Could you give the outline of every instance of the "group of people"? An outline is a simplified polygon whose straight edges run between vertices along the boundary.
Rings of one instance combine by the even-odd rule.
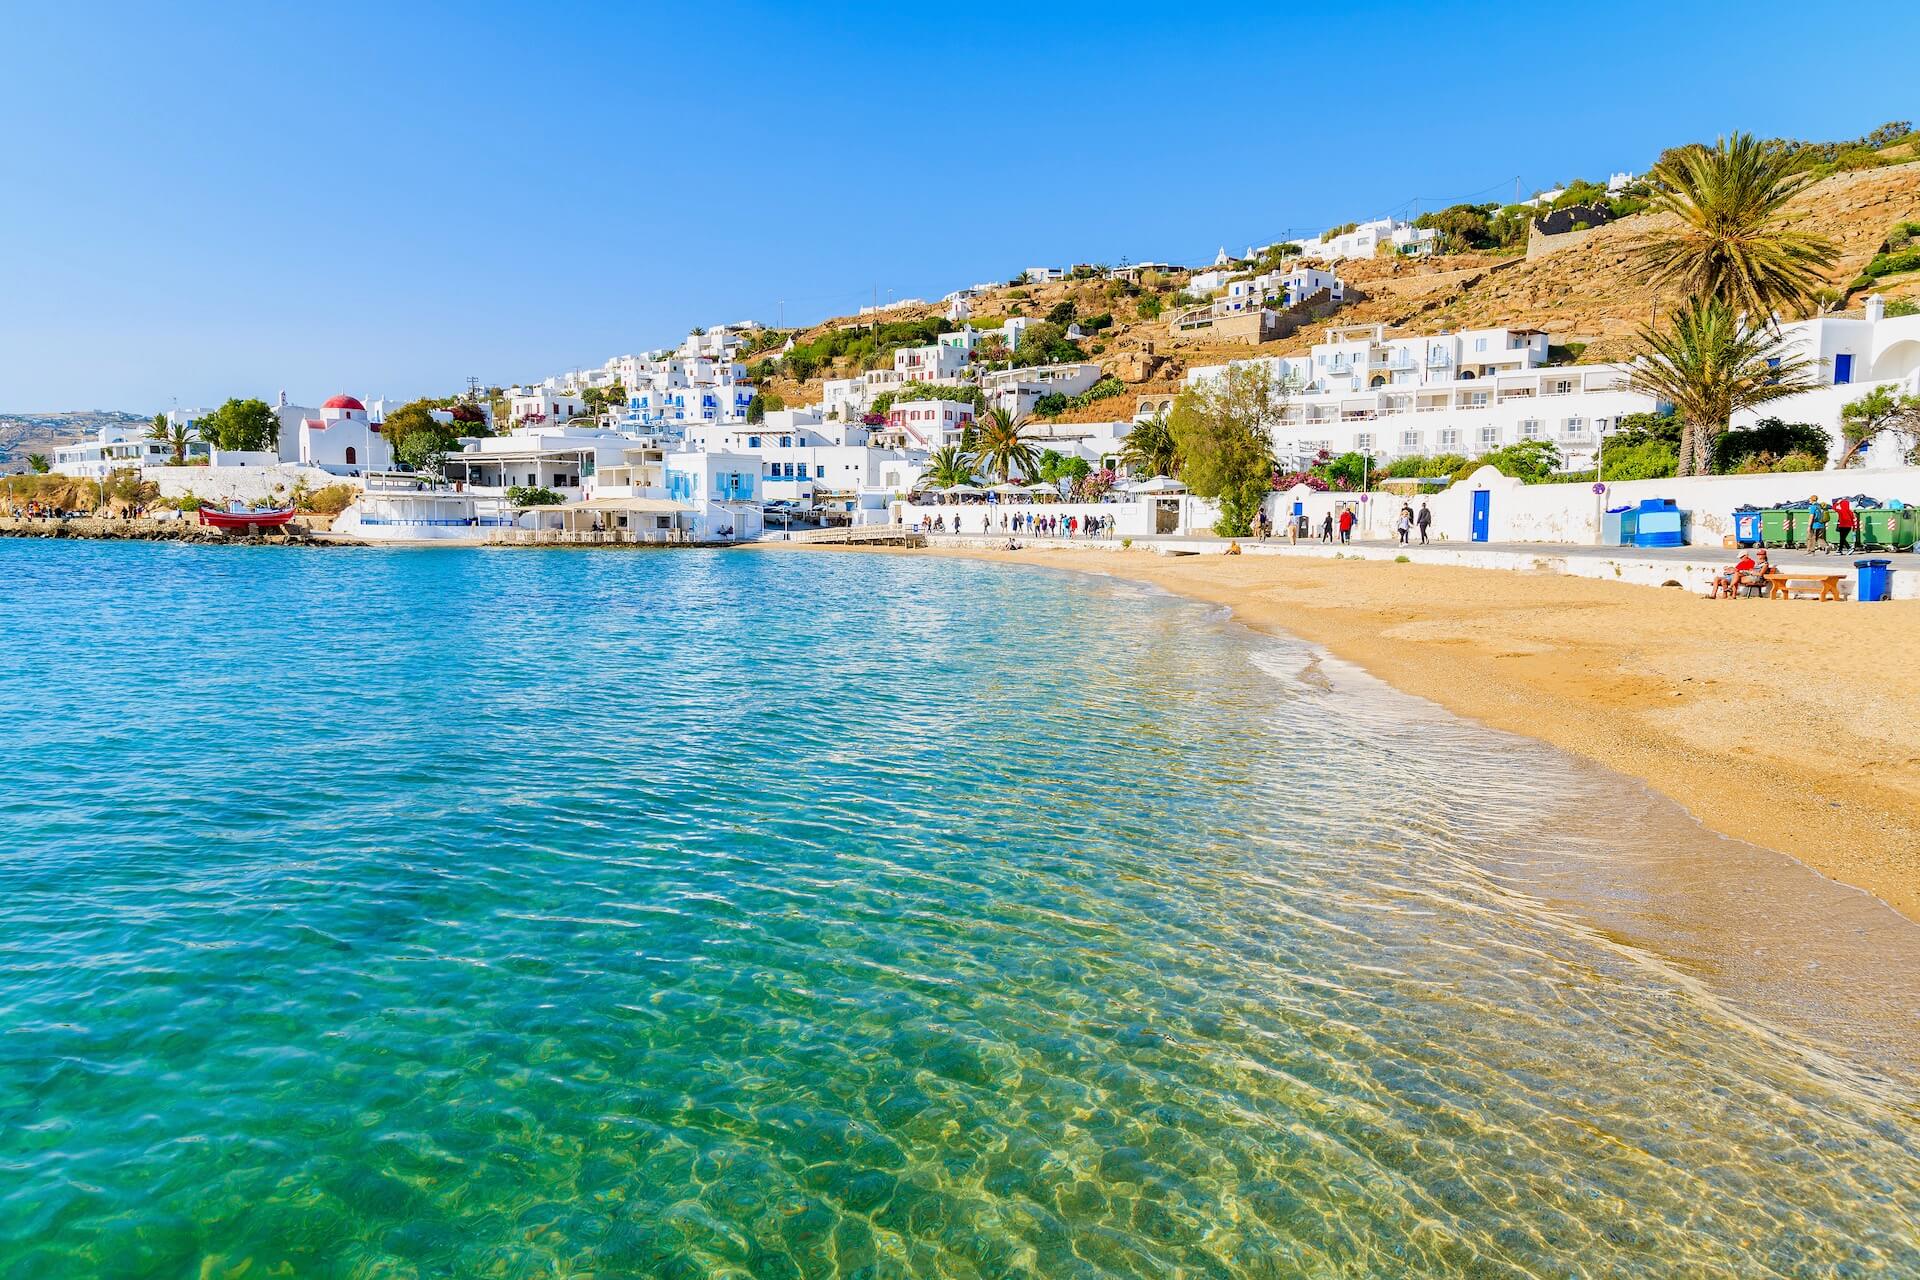
[[[1856,552],[1864,549],[1861,537],[1859,517],[1848,498],[1842,496],[1829,507],[1823,505],[1818,495],[1810,497],[1807,510],[1808,516],[1807,550],[1811,552],[1825,551],[1834,554],[1846,552],[1850,539]],[[1835,540],[1829,541],[1827,535],[1830,520]]]
[[[1417,531],[1421,545],[1428,545],[1433,517],[1427,504],[1422,502],[1417,512],[1404,502],[1394,524],[1401,545],[1410,545],[1413,533]],[[1355,509],[1351,504],[1341,506],[1337,514],[1330,511],[1322,519],[1319,529],[1319,541],[1333,543],[1337,535],[1339,543],[1350,543],[1359,518]],[[1314,537],[1309,516],[1302,515],[1289,519],[1287,533],[1290,544]],[[1263,509],[1254,520],[1253,531],[1262,542],[1271,534],[1271,521]]]
[[[1745,588],[1759,589],[1766,586],[1766,577],[1772,570],[1767,551],[1762,547],[1744,555],[1715,578],[1708,599],[1732,598]]]
[[[1111,515],[1044,514],[1031,511],[999,512],[982,512],[979,529],[982,534],[992,534],[997,526],[999,533],[1058,538],[1093,538],[1111,536],[1115,526],[1115,517]],[[972,530],[964,526],[959,512],[954,512],[950,529],[945,513],[935,515],[924,530],[933,533],[964,533]]]

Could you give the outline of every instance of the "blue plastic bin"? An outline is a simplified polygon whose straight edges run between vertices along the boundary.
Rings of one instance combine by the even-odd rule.
[[[1875,558],[1853,561],[1858,573],[1856,599],[1862,602],[1874,602],[1890,600],[1891,560]]]
[[[1686,544],[1686,513],[1679,509],[1674,499],[1648,499],[1642,501],[1634,515],[1632,541],[1635,547],[1678,547]]]
[[[1737,544],[1743,546],[1758,545],[1762,540],[1761,511],[1734,513],[1735,539]]]

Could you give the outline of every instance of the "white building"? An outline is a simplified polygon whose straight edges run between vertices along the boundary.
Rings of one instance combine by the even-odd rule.
[[[893,403],[887,415],[887,432],[890,438],[901,442],[905,447],[929,450],[959,443],[962,436],[973,423],[974,413],[971,401],[916,400]]]
[[[1294,241],[1304,256],[1332,262],[1348,259],[1363,259],[1377,257],[1384,247],[1392,252],[1410,256],[1425,256],[1437,251],[1438,231],[1418,227],[1389,217],[1357,224],[1352,230],[1335,235]]]
[[[691,508],[691,530],[698,541],[721,541],[760,538],[764,525],[760,483],[760,460],[754,455],[687,450],[666,454],[663,461],[668,499]]]
[[[1308,460],[1319,450],[1365,452],[1379,458],[1456,453],[1470,457],[1526,440],[1548,440],[1558,448],[1565,470],[1589,469],[1601,441],[1627,415],[1661,410],[1655,398],[1628,388],[1631,367],[1625,364],[1549,365],[1547,335],[1541,331],[1503,328],[1389,338],[1384,325],[1332,327],[1307,356],[1256,359],[1292,389],[1274,434],[1282,464]],[[1888,319],[1877,295],[1861,317],[1829,316],[1783,326],[1784,339],[1813,364],[1814,388],[1734,416],[1735,428],[1767,417],[1810,422],[1827,430],[1833,441],[1828,458],[1835,462],[1845,446],[1839,429],[1841,408],[1877,384],[1891,384],[1903,392],[1920,393],[1920,316]],[[1866,466],[1899,466],[1914,441],[1892,435],[1868,451]],[[1190,369],[1189,386],[1220,376],[1229,365]]]
[[[549,387],[521,388],[515,387],[508,394],[510,423],[515,427],[526,425],[562,424],[586,413],[586,404],[577,394]]]
[[[1264,306],[1279,309],[1295,306],[1323,290],[1327,291],[1333,302],[1344,302],[1344,284],[1333,272],[1300,264],[1246,278],[1229,281],[1222,304],[1227,311],[1236,313]]]
[[[104,479],[116,470],[170,465],[173,451],[169,445],[147,438],[148,425],[102,425],[93,439],[54,447],[49,468],[51,474],[84,479]],[[197,439],[188,446],[188,460],[208,458],[211,447]]]
[[[1471,457],[1521,440],[1542,439],[1555,443],[1568,470],[1588,466],[1600,436],[1627,414],[1653,411],[1657,406],[1650,397],[1625,389],[1626,371],[1618,365],[1549,366],[1546,333],[1519,329],[1492,329],[1389,339],[1383,324],[1331,328],[1306,356],[1263,357],[1245,364],[1263,363],[1292,390],[1274,431],[1276,452],[1283,464],[1303,463],[1322,449],[1335,453],[1359,451],[1381,458],[1456,453]],[[1188,372],[1189,386],[1219,377],[1228,366],[1202,366]]]
[[[504,435],[462,439],[460,451],[447,455],[444,467],[446,478],[461,491],[502,498],[510,488],[547,488],[569,501],[589,496],[599,467],[623,464],[626,450],[638,443],[635,437],[615,431],[581,425],[550,426],[536,423],[519,427]]]
[[[1030,413],[1040,396],[1056,393],[1072,397],[1090,389],[1102,377],[1099,365],[1091,363],[1064,363],[996,371],[982,375],[980,384],[991,402],[1016,416]]]
[[[1055,282],[1066,279],[1069,273],[1065,268],[1043,267],[1028,267],[1023,272],[1021,278],[1025,283],[1036,284]]]
[[[355,397],[342,394],[326,400],[316,416],[302,419],[299,426],[298,459],[301,464],[342,476],[362,476],[371,471],[391,471],[393,464],[390,448],[364,403]]]

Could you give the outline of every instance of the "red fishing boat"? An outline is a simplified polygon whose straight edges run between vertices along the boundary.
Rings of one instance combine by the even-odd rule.
[[[290,508],[253,511],[245,510],[236,511],[201,507],[198,512],[200,524],[226,530],[253,527],[268,528],[284,526],[295,516],[295,509]]]

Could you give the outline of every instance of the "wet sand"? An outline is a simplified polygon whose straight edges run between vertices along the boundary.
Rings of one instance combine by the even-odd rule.
[[[1165,557],[1148,551],[935,549],[904,554],[950,555],[1119,576],[1229,608],[1245,624],[1310,640],[1402,689],[1496,728],[1528,735],[1646,783],[1719,832],[1787,855],[1920,919],[1920,600],[1865,605],[1756,600],[1708,601],[1682,591],[1535,573],[1353,560],[1207,556]]]

